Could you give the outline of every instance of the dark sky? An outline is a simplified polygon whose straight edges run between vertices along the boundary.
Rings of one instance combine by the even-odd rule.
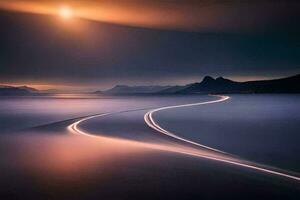
[[[182,14],[184,20],[172,25],[160,24],[158,19],[153,20],[153,26],[121,23],[110,23],[77,18],[69,21],[64,21],[55,16],[0,10],[0,83],[14,84],[49,85],[49,87],[58,87],[59,85],[82,86],[89,88],[105,88],[117,84],[129,84],[133,85],[146,84],[182,84],[201,80],[204,75],[223,76],[241,80],[278,77],[300,73],[300,31],[299,24],[300,16],[299,12],[300,5],[295,1],[277,5],[274,1],[264,1],[263,5],[255,6],[260,1],[255,1],[249,6],[249,10],[243,15],[239,12],[240,6],[235,0],[226,6],[236,13],[224,11],[222,20],[218,18],[202,23],[195,7],[191,13],[201,21],[193,20],[190,24],[185,19],[186,9],[193,9],[187,6]],[[212,3],[208,7],[209,13],[221,9]],[[165,17],[173,17],[169,12]],[[180,8],[175,15],[181,14]],[[160,4],[160,13],[164,12]],[[202,10],[207,9],[202,6]],[[192,15],[187,18],[192,19]]]

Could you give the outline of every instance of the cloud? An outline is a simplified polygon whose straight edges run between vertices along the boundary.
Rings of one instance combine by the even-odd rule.
[[[263,31],[276,28],[281,29],[287,25],[286,23],[292,23],[297,26],[296,21],[293,20],[298,14],[300,7],[300,3],[296,1],[269,1],[265,0],[257,1],[239,1],[235,0],[231,1],[218,0],[214,1],[209,1],[205,0],[199,1],[165,1],[133,0],[100,1],[82,0],[70,1],[64,1],[64,5],[70,6],[74,11],[75,16],[85,19],[131,26],[176,30],[208,32],[235,32],[244,31],[248,32],[257,31]],[[62,5],[62,2],[57,0],[48,1],[44,0],[40,1],[28,0],[2,0],[0,3],[0,8],[9,10],[42,14],[57,15],[59,9]]]
[[[0,11],[0,27],[6,27],[0,29],[0,82],[10,82],[55,85],[100,86],[109,87],[115,84],[182,84],[200,80],[205,75],[237,77],[241,80],[243,76],[266,77],[288,75],[299,72],[300,63],[298,14],[294,12],[298,7],[297,3],[288,1],[277,3],[270,1],[252,1],[248,3],[237,1],[203,1],[199,3],[192,1],[174,1],[167,3],[160,1],[64,1],[74,9],[74,14],[87,20],[80,19],[65,23],[50,15],[57,15],[61,1],[33,1],[1,0],[0,5],[1,9],[20,11],[20,12]]]

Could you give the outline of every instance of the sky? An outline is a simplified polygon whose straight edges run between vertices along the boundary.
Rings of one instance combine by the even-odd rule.
[[[68,1],[0,0],[0,84],[21,85],[28,85],[43,89],[54,88],[72,90],[92,90],[109,88],[117,84],[142,85],[179,85],[200,81],[206,75],[227,77],[239,81],[282,77],[300,73],[300,29],[299,25],[300,15],[300,2],[294,1],[272,1],[268,0],[238,1],[234,0],[230,1],[207,0],[201,1],[166,1],[150,0],[95,1]],[[66,8],[71,13],[69,18],[61,16],[61,11]]]

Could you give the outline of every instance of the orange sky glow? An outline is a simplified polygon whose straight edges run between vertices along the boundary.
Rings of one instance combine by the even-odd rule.
[[[22,12],[51,15],[61,15],[61,7],[68,8],[72,8],[72,16],[85,19],[125,25],[152,28],[171,29],[191,31],[234,31],[251,31],[253,20],[263,26],[265,21],[258,16],[251,19],[246,16],[255,8],[261,11],[268,9],[266,2],[260,2],[254,1],[257,3],[234,1],[235,7],[228,1],[207,1],[197,2],[192,1],[187,4],[184,1],[175,3],[162,1],[125,0],[109,1],[73,0],[60,1],[56,0],[49,1],[43,0],[2,0],[0,3],[0,9]],[[67,8],[67,15],[71,13]],[[241,17],[238,19],[236,18],[237,14]],[[63,10],[66,15],[66,9]],[[285,12],[280,10],[277,12]],[[283,8],[279,6],[277,8]]]

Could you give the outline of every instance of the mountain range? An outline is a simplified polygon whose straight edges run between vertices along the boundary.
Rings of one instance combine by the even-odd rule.
[[[180,93],[184,94],[189,93],[205,93],[203,94],[212,93],[300,93],[300,74],[298,75],[280,79],[266,80],[250,81],[242,82],[238,82],[223,78],[224,77],[219,77],[215,79],[209,76],[204,77],[202,81],[198,83],[194,83],[179,89],[176,91],[171,93]],[[173,89],[171,88],[164,91],[160,91],[161,93],[165,93]]]
[[[14,86],[0,85],[0,96],[22,96],[35,94],[39,92],[37,89],[25,86],[16,87]]]
[[[133,86],[121,85],[117,85],[112,88],[105,91],[97,91],[94,93],[103,94],[148,94],[157,93],[163,90],[170,88],[172,86]]]
[[[4,85],[0,85],[0,96],[25,96],[40,95],[44,95],[48,94],[59,93],[59,90],[54,89],[40,90],[37,89],[32,87],[24,86],[14,86]]]
[[[239,82],[228,79],[221,77],[215,79],[209,76],[205,76],[202,81],[182,86],[134,86],[118,85],[108,90],[100,92],[103,94],[197,94],[195,93],[204,94],[229,93],[300,93],[300,74],[297,75],[279,79],[267,80],[261,80],[253,81]]]
[[[300,74],[297,75],[279,79],[267,80],[263,80],[240,82],[235,81],[221,77],[215,79],[209,76],[205,76],[201,82],[192,83],[187,85],[181,86],[137,86],[117,85],[110,89],[103,91],[97,91],[93,94],[108,95],[121,95],[144,94],[205,94],[246,93],[300,93]],[[22,96],[31,95],[46,94],[50,92],[43,90],[38,90],[34,88],[25,86],[16,87],[14,86],[0,86],[0,96]],[[54,93],[58,90],[51,90],[51,93]]]

